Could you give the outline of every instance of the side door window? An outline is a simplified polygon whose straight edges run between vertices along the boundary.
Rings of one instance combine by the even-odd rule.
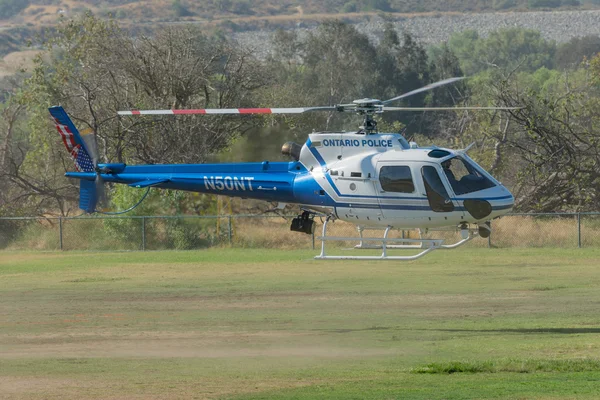
[[[431,208],[435,212],[450,212],[454,211],[455,207],[435,167],[431,166],[424,166],[422,169],[422,175],[427,197]]]
[[[379,172],[379,180],[382,188],[385,192],[408,193],[414,193],[415,189],[410,167],[406,166],[382,166]]]

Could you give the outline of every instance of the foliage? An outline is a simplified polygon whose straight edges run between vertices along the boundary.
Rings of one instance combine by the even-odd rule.
[[[569,6],[578,6],[582,4],[577,0],[529,0],[528,3],[529,7],[534,8],[556,8],[560,7],[564,5]]]
[[[420,374],[443,374],[466,373],[498,373],[505,372],[528,373],[553,372],[578,372],[595,371],[600,370],[600,360],[594,359],[577,359],[555,360],[531,360],[505,359],[507,360],[466,362],[462,361],[439,363],[431,363],[425,366],[412,369],[410,372]]]
[[[471,76],[490,68],[497,68],[507,71],[517,69],[532,72],[541,67],[552,68],[556,46],[554,42],[545,40],[538,31],[519,28],[510,28],[493,32],[486,38],[480,37],[476,31],[470,30],[454,34],[448,42],[448,46],[456,55],[460,61],[461,67],[467,75]]]
[[[498,100],[503,104],[520,105],[523,109],[510,112],[514,124],[505,138],[510,150],[519,155],[520,167],[515,191],[522,209],[546,212],[573,209],[580,211],[588,211],[597,210],[600,206],[598,202],[600,187],[596,178],[597,170],[596,166],[600,161],[600,134],[597,130],[600,122],[597,93],[585,71],[572,75],[553,76],[542,71],[549,79],[538,92],[533,88],[523,89],[519,81],[500,81],[496,87]]]
[[[600,36],[586,36],[579,38],[573,38],[568,42],[560,45],[557,49],[555,56],[555,64],[557,68],[564,69],[569,68],[573,69],[578,67],[584,60],[593,58],[596,54],[600,53]]]
[[[350,12],[381,11],[388,12],[393,11],[393,8],[388,0],[352,0],[347,2],[342,6],[341,11],[344,12]]]
[[[165,162],[200,162],[206,159],[207,155],[226,147],[232,138],[245,130],[245,120],[232,121],[221,118],[208,119],[197,118],[170,120],[161,119],[133,120],[113,118],[118,110],[136,108],[187,108],[240,106],[250,101],[250,91],[263,85],[262,76],[255,61],[246,53],[225,42],[207,37],[194,27],[166,28],[153,38],[144,37],[132,38],[112,21],[101,21],[89,15],[80,20],[66,21],[58,28],[57,35],[46,43],[50,64],[40,59],[28,86],[30,90],[27,94],[32,102],[42,94],[53,104],[63,104],[82,127],[93,129],[99,142],[101,159],[119,161],[127,160],[149,163]]]
[[[181,2],[180,0],[173,0],[172,5],[173,10],[175,14],[175,16],[180,17],[184,17],[193,15]]]
[[[163,215],[172,214],[207,213],[216,214],[214,197],[200,194],[191,194],[179,191],[165,190],[150,190],[145,200],[127,215],[134,216]],[[188,221],[180,218],[166,218],[161,225],[154,221],[146,231],[146,241],[151,242],[169,241],[165,245],[169,248],[186,249],[206,247],[212,239],[213,234],[211,230],[212,224],[203,224],[193,220]],[[131,233],[141,231],[140,224],[143,222],[139,219],[103,219],[104,230],[112,237],[122,242],[128,242],[141,243],[138,237],[132,237]],[[144,195],[145,190],[134,189],[124,185],[116,185],[110,190],[111,210],[125,210],[138,203]]]

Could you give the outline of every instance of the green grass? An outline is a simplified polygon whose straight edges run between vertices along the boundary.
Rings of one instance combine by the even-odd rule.
[[[442,374],[465,373],[490,373],[511,372],[524,373],[547,372],[595,372],[600,371],[600,360],[594,359],[540,360],[528,360],[510,359],[508,360],[485,361],[471,362],[459,362],[431,363],[425,366],[412,369],[411,372],[419,374]]]
[[[312,251],[237,249],[214,249],[189,252],[80,253],[76,252],[0,252],[0,398],[5,399],[176,399],[180,398],[277,399],[382,399],[527,399],[598,398],[600,394],[600,321],[597,314],[600,301],[600,250],[516,249],[465,249],[435,252],[416,262],[314,261]]]

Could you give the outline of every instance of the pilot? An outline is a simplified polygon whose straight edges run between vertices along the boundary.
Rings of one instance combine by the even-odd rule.
[[[452,160],[446,160],[441,164],[445,174],[448,180],[453,186],[458,182],[454,174],[451,169],[451,164]]]

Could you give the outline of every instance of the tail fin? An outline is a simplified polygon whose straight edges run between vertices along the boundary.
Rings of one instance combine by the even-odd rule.
[[[91,153],[92,147],[83,138],[67,114],[61,106],[55,106],[48,109],[56,125],[58,131],[67,150],[73,158],[77,171],[82,172],[95,172],[95,167],[94,163],[98,161],[92,159]],[[80,198],[79,207],[89,213],[95,212],[96,206],[98,199],[98,192],[96,183],[94,181],[80,180]]]
[[[84,172],[94,172],[95,170],[94,162],[91,156],[90,148],[86,144],[81,135],[67,114],[61,106],[55,106],[48,109],[53,118],[57,129],[62,138],[64,144],[67,150],[71,155],[74,161],[77,171]]]
[[[95,181],[90,181],[81,179],[80,182],[80,191],[79,208],[83,210],[88,213],[93,213],[97,211],[96,208],[98,201],[98,194],[97,185]]]

